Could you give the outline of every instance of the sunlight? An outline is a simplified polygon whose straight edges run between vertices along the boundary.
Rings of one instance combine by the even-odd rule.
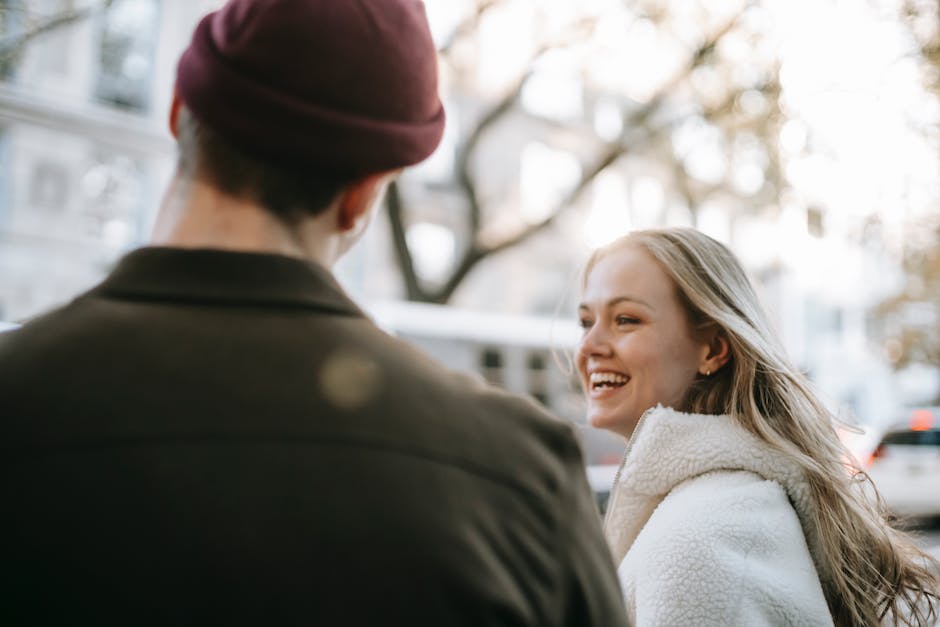
[[[590,248],[598,248],[629,232],[632,222],[627,200],[628,196],[623,178],[616,174],[607,172],[597,177],[592,187],[592,199],[589,212],[584,224],[584,240]]]

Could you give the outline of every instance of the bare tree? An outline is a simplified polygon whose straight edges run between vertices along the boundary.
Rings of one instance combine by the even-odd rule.
[[[940,206],[937,211],[930,215],[911,219],[898,239],[901,270],[904,274],[901,286],[897,292],[877,305],[871,312],[870,324],[874,327],[874,336],[883,344],[887,358],[897,370],[916,364],[934,367],[940,375]],[[940,4],[934,1],[918,0],[906,0],[902,6],[902,16],[918,46],[916,51],[923,71],[925,86],[935,97],[940,98]],[[873,222],[868,225],[868,230],[881,228],[879,223]],[[940,395],[933,401],[940,403]]]
[[[903,284],[898,292],[882,302],[874,309],[872,318],[877,336],[883,342],[886,355],[895,368],[901,369],[914,364],[926,365],[940,370],[940,218],[933,216],[910,223],[908,227],[907,242],[902,252]],[[940,398],[934,398],[934,402],[940,402]]]
[[[407,236],[408,226],[420,212],[406,188],[393,183],[387,197],[387,211],[395,255],[408,300],[447,303],[480,262],[523,245],[547,230],[586,195],[601,174],[617,167],[627,158],[659,163],[668,178],[663,182],[681,198],[694,223],[702,206],[714,198],[732,198],[745,208],[771,205],[785,186],[777,158],[776,140],[781,122],[776,65],[772,63],[743,79],[735,77],[742,62],[757,67],[751,58],[729,55],[723,50],[731,39],[753,41],[763,34],[748,20],[759,7],[757,0],[742,0],[742,6],[723,22],[702,28],[694,44],[686,44],[687,56],[641,103],[621,96],[617,102],[621,118],[619,137],[599,136],[588,119],[573,122],[548,119],[527,110],[522,103],[523,93],[545,56],[583,44],[592,37],[598,25],[594,16],[585,15],[536,45],[528,62],[499,96],[486,103],[478,94],[462,96],[462,104],[474,99],[471,109],[478,110],[477,117],[458,140],[453,169],[446,193],[460,200],[459,238],[460,250],[444,278],[432,281],[422,276]],[[577,135],[586,149],[578,155],[581,176],[533,224],[520,220],[517,228],[494,235],[489,223],[493,205],[503,202],[513,190],[503,189],[486,194],[484,172],[489,146],[517,121],[524,120],[533,138],[550,145],[558,135]],[[756,189],[738,190],[729,176],[704,182],[690,168],[691,160],[675,146],[674,134],[683,124],[693,119],[713,130],[723,146],[723,159],[730,162],[742,137],[759,146],[762,176]],[[26,0],[0,0],[0,70],[14,61],[28,45],[42,35],[89,18],[112,7],[114,0],[95,0],[90,4],[47,15],[37,14]],[[476,6],[440,45],[441,62],[457,77],[473,70],[462,66],[460,48],[473,41],[490,12],[507,4],[507,0],[477,0]],[[623,4],[663,34],[678,41],[673,13],[691,0],[624,0]],[[706,73],[717,76],[718,88],[706,93],[699,79]]]
[[[34,5],[25,0],[0,0],[0,68],[8,68],[18,60],[29,44],[41,36],[88,19],[109,9],[115,0],[100,0],[87,6],[79,7],[69,6],[63,10],[48,14],[38,11]],[[7,72],[0,72],[1,76]]]
[[[480,154],[484,138],[501,133],[509,120],[535,117],[520,106],[520,97],[541,56],[590,37],[595,25],[590,18],[576,23],[564,37],[540,45],[521,74],[498,99],[488,105],[458,145],[452,186],[462,199],[465,212],[462,221],[465,232],[459,240],[466,242],[444,280],[432,284],[421,277],[405,233],[413,210],[399,186],[393,185],[389,191],[387,206],[396,257],[409,300],[446,303],[470,273],[483,260],[520,245],[546,229],[580,200],[599,175],[629,155],[665,161],[673,173],[673,186],[680,190],[694,218],[700,205],[716,193],[730,193],[728,180],[704,185],[694,179],[672,145],[671,136],[676,127],[692,114],[717,129],[729,144],[746,133],[765,145],[766,161],[764,168],[767,180],[760,188],[777,195],[783,185],[777,164],[775,144],[780,122],[777,101],[779,90],[775,66],[750,83],[738,84],[726,79],[723,94],[712,103],[696,96],[692,79],[700,69],[722,67],[727,74],[730,63],[715,52],[729,34],[744,32],[741,21],[754,4],[749,2],[712,32],[705,32],[673,75],[664,77],[660,86],[643,104],[621,102],[623,114],[622,133],[612,141],[597,137],[588,124],[573,125],[568,130],[585,136],[586,143],[595,145],[592,156],[582,159],[581,175],[575,185],[538,222],[520,225],[518,229],[493,242],[485,239],[486,202],[482,197],[476,167],[484,157]],[[499,0],[486,0],[459,26],[441,47],[442,63],[448,63],[448,56],[462,38],[471,37],[487,12],[500,4]],[[648,7],[638,7],[661,29],[669,28],[669,12],[661,3],[650,3]],[[740,104],[745,92],[766,102],[764,110],[753,116],[741,115]],[[684,114],[676,114],[678,101],[693,103]],[[550,121],[544,127],[558,126]],[[758,204],[753,197],[746,201]]]

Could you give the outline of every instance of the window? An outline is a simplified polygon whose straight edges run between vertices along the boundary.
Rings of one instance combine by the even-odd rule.
[[[139,220],[142,218],[144,195],[146,189],[144,165],[130,156],[98,147],[90,156],[80,182],[83,201],[83,234],[112,247],[121,248],[133,242]]]
[[[0,232],[6,222],[12,198],[12,177],[11,173],[12,165],[9,155],[9,133],[6,125],[0,124]]]
[[[101,35],[99,55],[99,73],[94,93],[97,100],[124,109],[137,112],[146,112],[150,109],[151,86],[156,45],[158,20],[158,0],[122,0],[117,2],[101,17]]]
[[[527,366],[528,374],[528,388],[531,395],[542,404],[546,406],[550,405],[549,391],[550,385],[547,368],[548,361],[545,353],[539,351],[529,353]]]
[[[503,371],[503,356],[500,349],[493,347],[487,347],[482,350],[480,358],[481,372],[487,381],[494,384],[503,384],[504,380]]]
[[[60,211],[64,208],[67,198],[69,187],[69,171],[65,165],[57,161],[44,159],[36,162],[30,176],[29,189],[29,205],[35,208],[52,211]]]
[[[21,5],[14,0],[0,0],[0,49],[0,80],[7,80],[13,76],[18,56],[15,46],[9,47],[15,41],[15,37],[21,32],[22,13]]]

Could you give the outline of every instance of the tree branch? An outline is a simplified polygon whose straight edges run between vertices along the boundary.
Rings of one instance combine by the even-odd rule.
[[[508,248],[515,246],[551,225],[558,217],[579,200],[582,195],[591,185],[598,175],[619,159],[626,152],[626,148],[620,143],[610,146],[606,152],[588,169],[579,182],[548,216],[540,222],[530,225],[516,234],[496,244],[482,250],[482,256],[499,253]]]
[[[35,38],[49,32],[89,18],[97,14],[107,11],[115,0],[103,0],[99,5],[78,10],[66,11],[45,19],[23,33],[10,35],[0,41],[0,63],[9,61],[21,54],[26,45]]]
[[[456,168],[458,184],[463,191],[468,202],[470,235],[468,239],[474,241],[480,229],[482,211],[476,187],[476,183],[470,171],[472,157],[484,133],[512,109],[521,93],[522,88],[530,73],[525,73],[517,82],[510,91],[505,94],[501,101],[489,110],[477,125],[459,150],[456,159]]]
[[[420,284],[414,265],[414,261],[407,243],[403,201],[397,181],[392,181],[387,189],[385,202],[391,229],[396,260],[404,281],[408,300],[427,301],[427,295]]]
[[[622,142],[611,145],[591,167],[586,170],[578,184],[544,220],[529,226],[503,241],[489,247],[480,247],[478,254],[480,259],[519,244],[550,225],[566,210],[576,202],[597,176],[627,152],[627,146]],[[657,90],[656,94],[640,109],[631,113],[626,121],[625,129],[635,128],[646,124],[652,114],[657,111],[668,93],[684,80],[688,78],[697,67],[702,64],[721,38],[730,31],[740,18],[743,10],[737,14],[710,37],[691,55],[688,63]]]
[[[480,231],[482,220],[482,205],[480,201],[475,179],[471,173],[472,158],[482,138],[488,130],[512,110],[517,103],[526,82],[532,74],[534,64],[547,52],[562,46],[569,45],[579,37],[589,33],[596,20],[586,19],[576,23],[567,37],[562,37],[555,41],[543,43],[535,52],[527,65],[528,69],[520,76],[499,102],[486,113],[460,148],[456,160],[457,181],[468,202],[469,221],[469,242],[476,242]],[[465,251],[454,272],[442,288],[435,292],[435,302],[445,302],[450,296],[465,276],[489,251],[472,243]],[[493,6],[496,2],[481,4],[481,12]]]
[[[468,274],[485,255],[476,246],[470,246],[465,252],[459,263],[443,286],[429,295],[428,301],[434,303],[443,304],[447,302]]]
[[[580,37],[584,37],[588,35],[596,22],[595,18],[586,18],[577,22],[562,36],[553,41],[541,44],[526,65],[528,69],[522,73],[500,101],[485,114],[467,139],[461,146],[456,157],[456,168],[458,182],[468,201],[470,234],[469,241],[475,241],[479,233],[482,219],[482,208],[477,190],[476,182],[471,173],[472,158],[482,138],[487,131],[514,108],[528,79],[532,76],[533,67],[541,57],[551,50],[570,45]],[[480,14],[496,4],[496,0],[481,5]]]
[[[482,209],[471,169],[472,157],[486,131],[510,111],[517,102],[526,81],[532,73],[531,67],[539,57],[555,46],[546,44],[539,48],[529,65],[530,69],[522,75],[500,101],[486,113],[459,150],[456,162],[458,182],[468,201],[470,230],[469,245],[449,278],[441,288],[424,294],[430,302],[446,303],[472,269],[484,258],[519,244],[547,227],[580,198],[599,174],[616,162],[628,149],[625,139],[611,144],[584,173],[578,183],[545,219],[494,245],[484,246],[477,241],[480,229]],[[691,54],[688,62],[657,90],[656,94],[638,110],[631,112],[625,121],[624,130],[646,125],[652,114],[659,110],[667,95],[707,59],[719,40],[734,27],[743,13],[744,8],[708,38]]]
[[[447,56],[450,52],[458,40],[469,33],[473,32],[483,15],[491,8],[499,4],[503,0],[483,0],[477,7],[475,12],[462,21],[451,33],[445,42],[439,46],[438,51],[442,56]]]

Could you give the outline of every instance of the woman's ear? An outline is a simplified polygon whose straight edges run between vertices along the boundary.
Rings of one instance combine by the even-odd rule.
[[[703,357],[699,366],[699,372],[706,377],[716,372],[726,364],[731,359],[731,349],[730,342],[724,330],[716,326],[707,332],[706,337],[706,343],[703,349]]]

